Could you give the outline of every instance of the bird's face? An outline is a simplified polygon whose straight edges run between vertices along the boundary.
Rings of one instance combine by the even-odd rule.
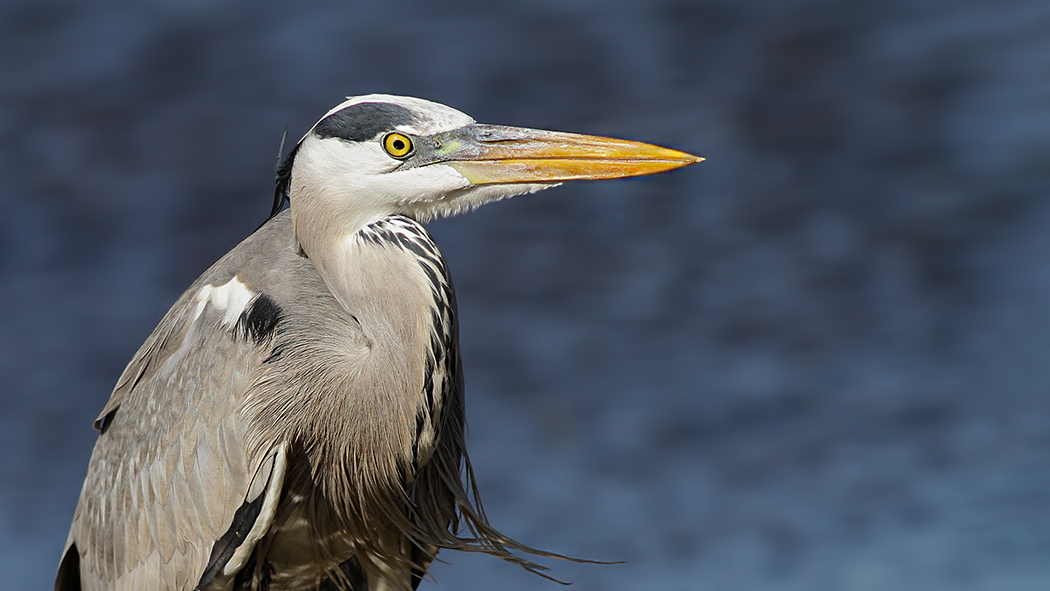
[[[654,173],[680,167],[702,160],[682,152],[631,141],[520,128],[477,124],[471,117],[446,106],[415,98],[382,95],[369,95],[349,99],[326,114],[302,140],[294,153],[289,194],[294,213],[299,202],[311,209],[320,205],[332,220],[358,227],[391,214],[407,214],[424,221],[436,216],[450,215],[493,201],[550,187],[566,180],[612,178]]]

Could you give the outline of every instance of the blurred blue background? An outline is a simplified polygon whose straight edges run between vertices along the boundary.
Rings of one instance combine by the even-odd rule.
[[[1050,4],[1042,0],[865,0],[708,0],[477,2],[241,2],[195,0],[140,3],[21,0],[0,5],[0,376],[0,568],[7,591],[49,589],[95,436],[90,424],[127,360],[182,290],[210,264],[259,225],[270,208],[274,162],[283,128],[295,139],[344,95],[383,92],[421,96],[454,106],[485,122],[611,135],[655,142],[706,156],[709,161],[674,173],[627,181],[573,184],[431,225],[458,283],[468,389],[470,444],[489,513],[497,527],[531,545],[590,558],[627,561],[609,566],[551,563],[553,574],[584,590],[1044,590],[1050,588],[1050,63]],[[446,552],[425,589],[560,589],[496,559]]]

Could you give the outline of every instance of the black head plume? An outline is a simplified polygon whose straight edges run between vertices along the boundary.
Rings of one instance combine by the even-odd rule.
[[[298,143],[287,156],[284,156],[284,148],[288,131],[286,126],[284,131],[279,149],[276,166],[276,181],[273,207],[270,215],[268,219],[272,218],[280,212],[285,204],[289,202],[289,194],[293,160],[300,146]]]

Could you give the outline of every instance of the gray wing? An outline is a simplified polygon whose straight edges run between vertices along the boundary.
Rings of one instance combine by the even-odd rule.
[[[253,546],[271,524],[282,485],[286,460],[282,441],[250,446],[242,406],[269,353],[267,345],[278,319],[276,304],[267,295],[268,283],[280,280],[269,270],[294,263],[295,255],[287,214],[275,219],[220,260],[181,297],[132,359],[95,424],[101,432],[91,459],[55,588],[120,591],[218,589],[246,562]]]

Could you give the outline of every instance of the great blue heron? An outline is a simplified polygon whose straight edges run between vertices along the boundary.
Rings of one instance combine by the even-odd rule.
[[[533,570],[541,567],[513,552],[543,553],[505,537],[489,525],[480,504],[464,442],[464,405],[454,292],[445,262],[423,223],[501,199],[545,189],[565,180],[625,177],[674,169],[701,160],[683,152],[625,140],[479,124],[458,110],[416,98],[373,95],[351,98],[325,114],[278,167],[275,215],[261,228],[212,266],[181,296],[129,363],[94,425],[100,430],[57,576],[56,591],[294,590],[348,588],[356,590],[415,589],[439,548],[485,551]]]

